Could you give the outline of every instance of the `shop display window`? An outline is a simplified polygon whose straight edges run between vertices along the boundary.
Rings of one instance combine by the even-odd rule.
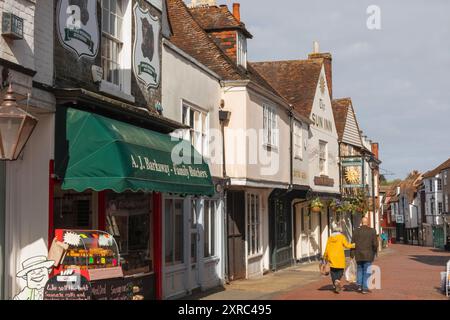
[[[96,280],[111,277],[118,277],[122,276],[122,271],[120,267],[120,257],[117,244],[112,235],[102,231],[94,230],[89,230],[55,229],[55,235],[57,240],[62,242],[68,246],[64,253],[59,267],[59,271],[70,270],[78,270],[85,274],[89,275],[89,280]]]
[[[166,266],[170,266],[177,265],[184,263],[183,250],[184,239],[183,216],[183,199],[166,199],[165,203],[165,258]]]
[[[118,244],[119,250],[121,257],[121,262],[124,275],[131,275],[141,273],[148,273],[153,271],[153,242],[151,233],[152,227],[152,208],[151,204],[152,198],[151,194],[139,193],[123,193],[119,194],[112,192],[108,192],[106,198],[106,230],[113,235]]]
[[[82,193],[78,193],[74,191],[63,191],[58,184],[54,191],[54,229],[61,229],[67,228],[74,229],[90,229],[94,228],[93,219],[93,193],[89,191]]]

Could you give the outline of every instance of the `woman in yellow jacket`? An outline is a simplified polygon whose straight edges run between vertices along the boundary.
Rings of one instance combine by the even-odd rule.
[[[355,244],[351,244],[347,242],[346,236],[342,234],[342,229],[338,226],[333,226],[333,232],[328,239],[324,256],[324,260],[328,261],[330,265],[330,273],[333,285],[336,293],[339,293],[342,289],[341,279],[344,273],[345,267],[346,267],[345,248],[350,249],[355,248]]]

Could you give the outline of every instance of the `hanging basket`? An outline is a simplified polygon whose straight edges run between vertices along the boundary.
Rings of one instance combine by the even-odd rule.
[[[314,213],[320,213],[322,210],[322,208],[317,206],[318,207],[311,207],[311,211]]]

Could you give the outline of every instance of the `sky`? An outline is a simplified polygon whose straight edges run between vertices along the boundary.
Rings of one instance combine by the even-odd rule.
[[[294,59],[306,59],[313,47],[313,41],[319,41],[321,52],[330,52],[333,57],[333,98],[351,97],[360,127],[369,138],[380,143],[381,168],[387,179],[403,178],[414,169],[425,173],[450,158],[450,0],[311,0],[241,0],[241,19],[254,37],[248,43],[248,56],[250,61],[260,61]],[[366,13],[370,5],[376,5],[380,10],[380,29],[370,30],[366,21],[374,15]],[[227,4],[231,11],[233,1],[217,0],[217,4]]]

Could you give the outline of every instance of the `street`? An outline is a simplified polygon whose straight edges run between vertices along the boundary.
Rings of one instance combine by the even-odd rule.
[[[393,245],[384,250],[374,264],[381,268],[381,290],[372,290],[372,293],[365,295],[352,291],[353,286],[347,284],[344,280],[344,290],[339,294],[333,293],[329,277],[322,277],[318,271],[317,263],[293,267],[279,272],[270,274],[260,279],[256,279],[234,282],[218,292],[190,298],[194,299],[217,300],[228,299],[243,300],[251,299],[260,300],[266,299],[279,300],[444,300],[448,299],[439,291],[440,281],[440,272],[445,270],[445,265],[450,259],[450,252],[446,252],[432,248],[403,245]]]

